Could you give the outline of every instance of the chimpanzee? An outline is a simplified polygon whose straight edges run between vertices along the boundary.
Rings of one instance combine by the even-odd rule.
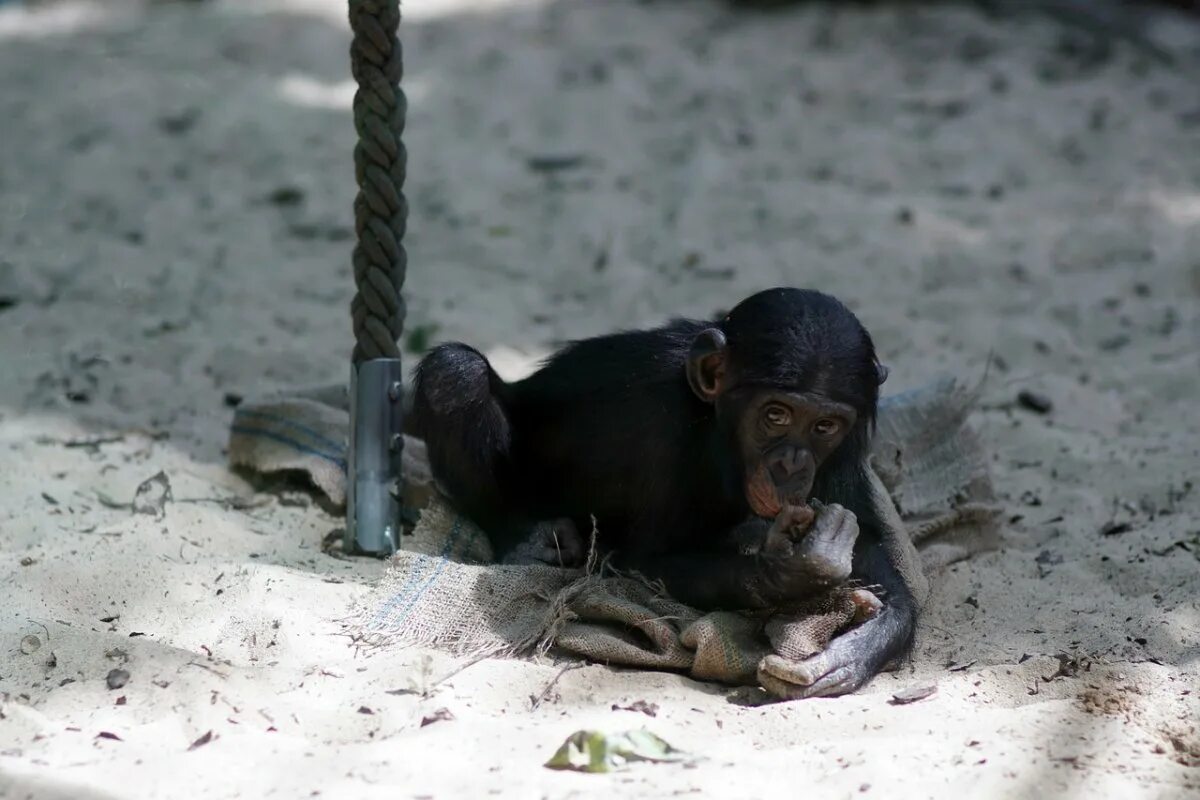
[[[887,376],[867,332],[853,313],[832,296],[812,290],[777,288],[753,294],[715,322],[678,319],[652,330],[628,331],[570,343],[523,381],[504,383],[478,351],[459,343],[440,345],[417,367],[412,409],[414,429],[425,441],[433,475],[458,508],[488,532],[500,557],[525,554],[553,563],[581,561],[594,520],[598,545],[613,556],[613,564],[662,582],[673,598],[702,609],[768,609],[854,579],[882,590],[885,606],[874,618],[834,640],[826,651],[809,659],[809,697],[853,692],[909,647],[915,625],[915,601],[884,540],[887,520],[865,466],[880,386]]]

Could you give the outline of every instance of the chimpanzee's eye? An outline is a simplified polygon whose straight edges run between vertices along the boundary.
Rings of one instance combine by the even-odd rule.
[[[769,425],[776,427],[786,427],[791,425],[792,417],[790,410],[781,405],[775,404],[768,405],[764,412],[764,418]]]
[[[813,425],[812,429],[814,433],[820,436],[827,437],[832,436],[840,430],[841,424],[837,420],[830,418],[823,418],[816,421]]]

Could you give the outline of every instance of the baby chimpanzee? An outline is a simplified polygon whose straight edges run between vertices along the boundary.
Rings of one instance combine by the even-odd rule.
[[[912,596],[885,545],[883,501],[865,466],[880,387],[888,372],[877,360],[871,339],[854,314],[836,299],[816,291],[780,288],[754,294],[717,321],[676,320],[656,329],[618,333],[570,343],[527,379],[508,384],[499,378],[479,352],[460,343],[438,346],[418,365],[413,398],[413,429],[425,440],[432,472],[457,507],[489,533],[500,557],[531,556],[553,563],[581,561],[594,516],[599,544],[618,564],[663,582],[672,597],[696,607],[736,609],[781,606],[854,578],[883,588],[886,603],[880,614],[837,639],[811,660],[810,696],[840,694],[858,688],[910,645],[916,614]],[[767,546],[740,547],[749,537]]]

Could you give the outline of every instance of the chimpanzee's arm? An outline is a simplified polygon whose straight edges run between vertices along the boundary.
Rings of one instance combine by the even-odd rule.
[[[898,562],[899,557],[894,547],[890,547],[877,523],[862,531],[854,558],[853,576],[869,587],[881,587],[882,608],[878,615],[832,640],[826,650],[802,663],[799,675],[808,688],[796,694],[794,698],[832,696],[850,693],[863,686],[895,659],[905,654],[911,645],[915,631],[918,608],[917,598]]]
[[[703,609],[745,609],[777,606],[828,590],[844,582],[852,573],[854,547],[859,531],[856,517],[839,504],[821,507],[814,522],[812,509],[788,505],[770,525],[761,521],[761,547],[757,553],[719,552],[691,552],[623,558],[624,565],[637,570],[649,579],[662,581],[669,595],[682,602]],[[802,538],[794,543],[789,537],[797,527]]]

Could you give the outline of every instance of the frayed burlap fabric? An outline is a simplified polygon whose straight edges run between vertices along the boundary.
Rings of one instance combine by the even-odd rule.
[[[584,570],[494,564],[486,536],[448,504],[432,485],[422,442],[409,438],[404,449],[404,506],[420,516],[383,578],[346,623],[358,642],[373,646],[412,645],[440,648],[461,655],[528,656],[555,649],[605,664],[684,671],[698,679],[763,686],[776,695],[789,696],[791,667],[823,649],[830,638],[872,614],[871,594],[849,586],[797,607],[770,613],[701,612],[675,602],[638,576],[618,575],[592,559]],[[998,511],[980,442],[967,422],[977,392],[949,378],[882,401],[872,451],[873,487],[885,512],[888,548],[923,602],[931,573],[992,545]],[[260,473],[300,471],[335,504],[344,503],[347,414],[343,390],[327,388],[252,399],[241,404],[234,415],[229,450],[232,464]]]

